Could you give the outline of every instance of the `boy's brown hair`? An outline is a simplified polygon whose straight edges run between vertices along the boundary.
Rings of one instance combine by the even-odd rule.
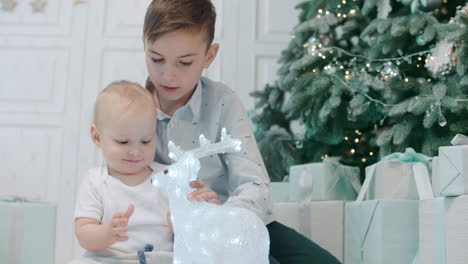
[[[215,29],[216,13],[215,8],[210,0],[153,0],[149,5],[146,12],[143,29],[144,37],[149,41],[154,41],[163,34],[183,29],[194,29],[202,31],[206,34],[207,48],[211,47],[214,37]]]

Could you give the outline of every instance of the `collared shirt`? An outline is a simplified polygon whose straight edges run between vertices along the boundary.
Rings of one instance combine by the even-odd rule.
[[[269,190],[270,181],[253,134],[250,121],[242,104],[236,94],[226,86],[221,83],[212,81],[206,78],[202,77],[189,101],[175,112],[172,118],[160,110],[158,114],[156,152],[155,161],[168,165],[173,162],[168,156],[168,150],[167,145],[170,140],[185,150],[191,150],[199,147],[199,137],[201,133],[212,142],[220,141],[222,128],[226,128],[228,134],[241,141],[241,151],[214,155],[200,159],[201,168],[197,177],[209,187],[216,192],[220,201],[226,205],[246,208],[254,212],[267,224],[271,221]]]

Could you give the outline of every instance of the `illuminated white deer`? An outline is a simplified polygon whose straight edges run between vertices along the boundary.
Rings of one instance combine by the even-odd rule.
[[[251,264],[268,264],[269,234],[262,220],[255,214],[247,209],[227,206],[221,206],[206,202],[192,201],[187,199],[188,194],[195,190],[188,185],[191,181],[196,180],[200,165],[199,159],[209,155],[234,151],[240,151],[240,140],[234,139],[223,129],[220,143],[211,143],[201,134],[200,139],[200,148],[185,152],[169,141],[170,158],[177,162],[152,176],[153,184],[166,192],[169,200],[174,231],[174,264],[236,264],[240,263]]]

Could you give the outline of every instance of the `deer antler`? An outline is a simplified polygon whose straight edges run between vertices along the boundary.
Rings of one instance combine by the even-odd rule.
[[[224,127],[221,132],[221,141],[216,143],[212,143],[208,140],[201,134],[199,139],[201,147],[190,151],[197,160],[201,158],[212,154],[223,153],[231,151],[240,151],[241,147],[241,142],[239,139],[235,139],[228,135]]]

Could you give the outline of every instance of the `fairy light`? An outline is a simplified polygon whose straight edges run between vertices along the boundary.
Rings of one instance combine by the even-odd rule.
[[[321,14],[324,12],[322,11],[324,10],[320,9],[317,11]]]
[[[356,12],[356,10],[352,9],[352,11],[351,9],[349,13],[352,15],[354,15]]]
[[[356,129],[355,132],[357,135],[362,135],[362,132],[361,131]]]
[[[355,149],[351,149],[350,151],[353,155],[356,151]]]
[[[346,0],[343,0],[342,3],[345,4],[347,3]]]
[[[369,156],[373,156],[374,154],[375,153],[371,152],[370,151]]]
[[[409,79],[407,78],[405,78],[405,82],[409,82]]]
[[[342,17],[345,18],[348,16],[345,14],[343,14]]]
[[[359,139],[357,138],[353,141],[355,141],[355,143],[359,143]]]
[[[340,17],[343,15],[340,13],[338,13],[337,16]]]
[[[345,142],[346,141],[349,139],[346,135],[344,138]]]
[[[361,161],[362,163],[366,163],[367,161],[367,159],[366,158],[362,158]]]
[[[329,15],[331,13],[328,11],[326,11],[326,15]]]

